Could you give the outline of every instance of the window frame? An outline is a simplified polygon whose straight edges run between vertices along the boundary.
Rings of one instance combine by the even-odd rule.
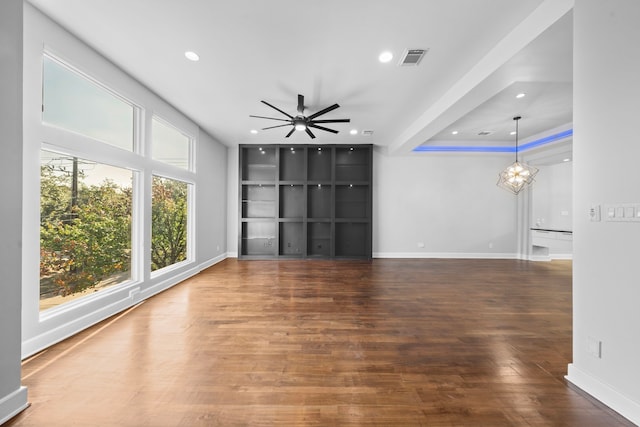
[[[143,84],[133,78],[105,57],[64,29],[30,4],[26,3],[24,12],[23,57],[23,87],[22,224],[22,357],[30,356],[67,337],[125,310],[197,273],[202,267],[197,264],[196,203],[197,186],[200,182],[195,170],[198,149],[201,139],[207,144],[211,138],[202,134],[198,125]],[[135,171],[133,182],[132,256],[131,275],[135,280],[107,288],[88,296],[40,312],[39,307],[40,281],[39,273],[40,253],[40,153],[43,149]],[[134,143],[132,152],[77,133],[42,123],[43,57],[45,53],[70,69],[136,107],[134,117]],[[191,183],[188,201],[188,259],[178,265],[156,271],[151,278],[149,255],[146,250],[150,245],[151,187],[152,173]],[[191,171],[154,161],[151,157],[152,118],[155,114],[191,138]]]
[[[171,272],[191,263],[195,262],[195,200],[195,182],[177,177],[174,175],[162,173],[155,171],[151,174],[151,181],[155,177],[177,181],[187,184],[187,213],[186,217],[187,223],[187,236],[186,259],[170,265],[161,268],[156,270],[151,270],[151,246],[152,242],[151,229],[151,220],[149,223],[150,233],[148,253],[149,257],[148,267],[151,278],[159,277]],[[152,190],[152,182],[150,188]]]
[[[64,132],[71,133],[79,136],[85,138],[102,143],[127,152],[139,153],[141,136],[139,129],[141,124],[141,106],[133,102],[129,99],[80,69],[57,55],[45,47],[42,54],[43,58],[42,65],[42,99],[41,122],[43,126],[54,128]],[[87,135],[76,130],[66,128],[62,126],[47,122],[44,119],[45,108],[44,101],[44,58],[47,58],[68,71],[83,79],[112,96],[118,100],[132,107],[133,116],[132,117],[132,131],[131,150],[128,150],[112,143]]]
[[[151,117],[151,137],[149,141],[150,145],[150,155],[153,160],[169,167],[196,173],[195,172],[195,142],[196,138],[171,122],[172,121],[166,119],[161,115],[154,113]],[[174,130],[187,138],[188,149],[187,167],[185,168],[171,164],[155,158],[153,152],[154,154],[153,123],[154,120],[161,124]]]
[[[178,123],[184,125],[187,120],[168,105],[156,105],[152,104],[148,107],[131,99],[104,83],[76,64],[70,62],[46,46],[41,52],[42,64],[46,56],[71,72],[86,79],[124,102],[132,106],[134,111],[133,136],[133,149],[130,151],[84,134],[45,122],[41,114],[40,124],[46,140],[55,142],[41,142],[40,149],[97,162],[134,171],[132,211],[132,260],[130,280],[121,283],[87,296],[41,311],[39,316],[42,321],[74,307],[108,294],[110,289],[115,292],[120,288],[129,288],[143,283],[149,279],[155,279],[195,263],[195,147],[198,139],[189,130],[181,127]],[[184,182],[188,185],[187,198],[187,259],[151,272],[150,248],[151,244],[151,183],[153,176],[157,176]],[[153,134],[152,125],[154,119],[184,135],[188,141],[188,170],[153,158]],[[41,93],[44,94],[44,71],[42,71],[41,86]],[[148,219],[149,226],[144,225]]]

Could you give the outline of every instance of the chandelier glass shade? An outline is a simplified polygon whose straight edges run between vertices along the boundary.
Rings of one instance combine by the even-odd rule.
[[[516,144],[515,148],[516,158],[514,163],[508,166],[502,171],[500,172],[497,186],[511,192],[516,195],[525,188],[533,183],[535,175],[538,173],[538,169],[534,167],[530,166],[523,162],[518,161],[518,122],[521,118],[519,115],[513,118],[516,122]]]

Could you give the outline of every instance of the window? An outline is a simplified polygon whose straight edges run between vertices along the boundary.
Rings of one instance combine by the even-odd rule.
[[[23,353],[30,355],[76,331],[173,285],[196,269],[195,220],[195,187],[202,179],[218,193],[225,175],[221,169],[200,179],[195,172],[199,128],[191,120],[112,63],[32,8],[25,8],[24,110],[37,113],[24,116],[23,160],[24,164],[23,185],[22,297]],[[204,154],[211,157],[219,148],[207,145]],[[220,177],[220,183],[210,184],[214,177]]]
[[[40,311],[123,282],[131,279],[132,203],[132,171],[41,149],[40,220]]]
[[[43,60],[43,122],[52,125],[90,137],[129,151],[133,151],[135,108],[124,100],[80,74],[75,72],[45,54]]]
[[[185,169],[190,169],[190,148],[191,142],[190,138],[175,128],[165,123],[154,117],[152,121],[153,145],[152,144],[153,159],[175,166]]]
[[[152,230],[151,253],[151,270],[153,271],[167,267],[187,259],[187,222],[188,190],[189,184],[177,180],[154,176],[152,187]]]

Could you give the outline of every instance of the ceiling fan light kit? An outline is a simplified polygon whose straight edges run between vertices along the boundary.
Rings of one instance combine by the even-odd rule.
[[[281,127],[292,126],[292,129],[284,136],[288,138],[296,131],[304,131],[313,139],[316,137],[310,128],[317,129],[336,134],[340,132],[318,124],[337,123],[348,123],[351,119],[325,119],[317,120],[316,118],[340,107],[337,103],[308,116],[304,115],[305,106],[304,105],[304,96],[299,94],[297,108],[298,115],[293,116],[263,100],[261,102],[287,117],[289,119],[252,115],[249,117],[266,119],[287,122],[286,124],[277,125],[263,128],[262,130],[266,130]]]

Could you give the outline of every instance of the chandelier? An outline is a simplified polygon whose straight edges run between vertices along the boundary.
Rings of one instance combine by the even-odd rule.
[[[516,153],[515,162],[500,172],[497,186],[509,191],[516,195],[526,187],[534,182],[534,176],[538,173],[538,169],[518,161],[518,122],[521,118],[521,116],[517,116],[512,119],[516,121],[515,155]]]

